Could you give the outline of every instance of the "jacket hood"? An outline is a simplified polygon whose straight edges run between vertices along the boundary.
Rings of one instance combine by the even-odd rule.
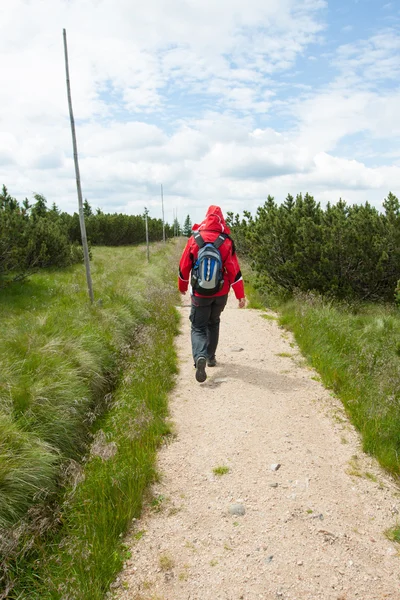
[[[192,228],[193,231],[202,230],[206,230],[220,232],[230,235],[230,230],[225,221],[222,211],[220,207],[215,205],[212,205],[208,208],[205,219],[199,224],[194,224]]]

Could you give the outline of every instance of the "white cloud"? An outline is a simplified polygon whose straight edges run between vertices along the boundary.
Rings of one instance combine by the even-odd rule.
[[[341,46],[338,50],[336,59],[334,63],[338,67],[346,81],[351,81],[359,85],[370,86],[375,88],[381,85],[383,80],[389,80],[398,81],[400,73],[400,62],[399,58],[400,48],[400,37],[399,32],[391,29],[386,29],[367,39]]]
[[[321,0],[198,0],[192,2],[151,0],[141,4],[127,0],[15,0],[0,7],[0,58],[2,66],[2,84],[0,91],[0,178],[19,199],[38,191],[67,211],[75,209],[75,180],[66,96],[62,28],[67,28],[72,92],[84,197],[103,209],[140,212],[148,205],[155,216],[161,216],[160,183],[164,184],[166,203],[199,220],[208,204],[216,202],[232,209],[254,208],[271,192],[281,199],[289,192],[316,191],[322,195],[347,191],[358,198],[370,190],[377,204],[390,185],[395,189],[399,157],[392,152],[386,166],[372,167],[363,163],[362,151],[357,147],[357,162],[351,154],[336,156],[341,141],[353,135],[369,136],[368,154],[374,153],[373,140],[383,143],[400,133],[399,36],[395,30],[376,31],[371,37],[338,47],[329,67],[337,70],[330,82],[321,87],[307,77],[307,69],[318,69],[325,59],[318,51],[322,35],[330,35],[323,19],[326,3]],[[298,59],[305,59],[304,79],[299,80]]]
[[[91,123],[82,126],[79,131],[80,147],[83,155],[89,156],[102,155],[111,155],[116,154],[123,158],[136,157],[138,151],[142,152],[165,143],[167,137],[159,127],[138,121],[132,121],[125,123],[114,121],[103,125],[99,124]]]
[[[44,0],[40,3],[15,0],[12,6],[3,8],[7,29],[0,44],[2,51],[10,55],[10,47],[18,50],[11,52],[12,62],[5,78],[20,90],[23,79],[25,89],[30,91],[29,105],[37,104],[47,111],[49,106],[56,112],[65,110],[61,28],[67,27],[74,106],[81,119],[108,111],[98,97],[98,90],[106,83],[121,92],[127,108],[132,111],[158,109],[162,104],[161,90],[168,80],[173,79],[175,84],[187,85],[194,81],[204,82],[203,91],[216,79],[226,80],[233,84],[278,70],[288,68],[303,49],[321,31],[321,25],[314,16],[323,3],[306,1],[250,0],[245,5],[239,0],[201,1],[183,4],[178,0],[171,0],[167,6],[159,0],[151,0],[138,7],[125,0],[93,0],[65,2],[61,0]],[[249,96],[248,109],[253,100]],[[237,65],[232,69],[231,60]]]
[[[310,145],[317,152],[334,150],[344,137],[356,134],[364,134],[370,139],[392,138],[400,133],[400,114],[397,108],[400,100],[400,87],[397,80],[400,75],[399,51],[400,47],[400,36],[391,30],[385,30],[368,39],[339,47],[332,63],[340,72],[331,83],[311,93],[293,106],[293,112],[299,120],[297,143]],[[389,85],[383,86],[382,81],[389,81]]]

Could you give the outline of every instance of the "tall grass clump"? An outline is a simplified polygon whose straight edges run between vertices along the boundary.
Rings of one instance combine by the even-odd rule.
[[[342,401],[352,421],[361,434],[364,450],[377,457],[382,466],[395,475],[400,473],[400,326],[400,314],[397,308],[383,305],[348,305],[333,303],[311,294],[302,294],[282,306],[280,323],[293,331],[300,348],[320,374],[325,385],[335,391]]]
[[[38,494],[43,494],[46,489],[48,493],[54,490],[55,482],[53,477],[54,467],[57,457],[46,443],[37,438],[21,430],[8,416],[3,414],[0,418],[0,477],[2,492],[0,496],[0,529],[3,530],[11,522],[16,522],[24,515],[26,510],[35,500]]]
[[[96,248],[92,269],[96,306],[88,305],[82,268],[72,267],[64,271],[48,271],[37,274],[24,284],[3,290],[0,299],[2,338],[0,342],[0,361],[3,367],[0,376],[0,490],[1,556],[3,597],[14,598],[101,598],[94,589],[105,590],[121,561],[119,536],[140,507],[142,490],[153,474],[153,454],[161,434],[165,432],[166,396],[176,367],[172,341],[176,330],[175,293],[175,273],[165,266],[177,252],[175,244],[159,245],[153,249],[150,267],[143,248]],[[88,572],[99,573],[100,584],[91,583]],[[63,590],[75,585],[75,591],[69,597]],[[117,386],[116,396],[111,400],[111,391]]]

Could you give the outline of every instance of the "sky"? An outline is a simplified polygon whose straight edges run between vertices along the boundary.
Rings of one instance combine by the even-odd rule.
[[[78,147],[82,193],[94,209],[140,215],[146,206],[154,218],[162,217],[161,184],[164,192],[165,220],[171,224],[176,214],[182,224],[189,213],[192,222],[201,221],[209,204],[218,204],[224,212],[256,211],[271,193],[279,203],[289,194],[310,193],[324,206],[342,198],[350,204],[369,202],[380,210],[389,190],[400,197],[400,3],[371,0],[104,0],[1,0],[0,13],[0,181],[18,201],[38,193],[67,213],[77,211],[77,196],[64,61],[63,28],[67,35],[72,100]]]

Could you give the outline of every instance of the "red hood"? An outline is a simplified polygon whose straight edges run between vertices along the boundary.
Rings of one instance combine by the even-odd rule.
[[[221,209],[219,206],[211,205],[208,209],[206,214],[206,218],[199,224],[194,224],[192,228],[193,231],[201,230],[205,230],[221,232],[225,233],[229,235],[230,234],[230,230],[226,223]]]

